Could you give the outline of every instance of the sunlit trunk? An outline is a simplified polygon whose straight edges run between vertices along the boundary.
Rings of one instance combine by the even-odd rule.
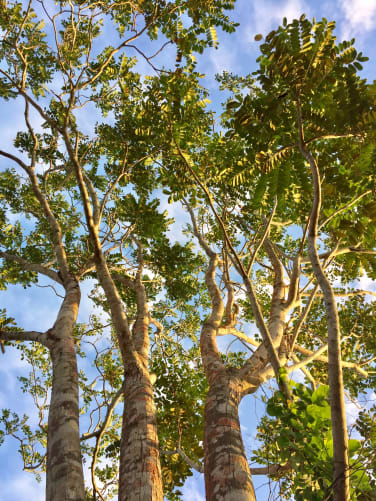
[[[78,310],[80,295],[78,284],[73,281],[71,285],[66,289],[66,295],[55,324],[48,334],[48,344],[52,358],[53,374],[52,389],[48,421],[47,454],[46,496],[46,501],[85,501],[85,494],[80,444],[79,425],[78,376],[75,346],[72,334]]]
[[[148,372],[142,373],[137,366],[127,366],[125,377],[123,423],[120,456],[119,501],[163,501],[163,491],[161,471],[159,459],[159,449],[153,391]]]
[[[210,387],[205,405],[204,451],[205,463],[205,484],[207,501],[255,501],[255,494],[241,434],[238,411],[240,400],[240,389],[235,381],[226,382],[222,380]]]

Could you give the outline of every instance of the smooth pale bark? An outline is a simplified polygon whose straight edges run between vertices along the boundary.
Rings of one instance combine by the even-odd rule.
[[[334,465],[333,478],[333,485],[334,501],[350,501],[349,461],[348,454],[348,438],[344,397],[344,391],[341,356],[341,345],[340,326],[334,293],[329,281],[326,276],[323,270],[318,257],[316,246],[316,239],[314,235],[309,235],[308,240],[309,253],[311,260],[313,271],[316,276],[323,294],[326,313],[328,332],[328,368],[329,398],[331,413],[333,444],[333,461]]]
[[[268,352],[270,362],[272,366],[281,389],[289,398],[289,389],[284,380],[279,380],[279,373],[281,366],[279,358],[270,332],[265,322],[252,282],[249,278],[249,275],[245,269],[228,235],[224,222],[218,213],[214,205],[213,199],[207,187],[199,178],[187,160],[179,145],[175,142],[179,154],[192,176],[205,194],[213,214],[222,229],[224,240],[229,249],[228,253],[232,260],[237,270],[241,276],[247,292],[255,319],[256,324],[262,337]],[[203,248],[209,257],[213,253],[199,233],[194,218],[192,209],[187,206],[192,218],[194,233]]]
[[[48,421],[47,456],[46,494],[46,501],[85,501],[85,493],[80,445],[79,424],[78,377],[75,346],[72,334],[76,319],[80,300],[80,290],[77,282],[72,279],[66,289],[66,295],[54,326],[47,332],[47,344],[50,350],[53,367],[53,377],[51,398]]]
[[[299,132],[299,148],[301,153],[309,163],[313,182],[313,200],[309,223],[308,244],[308,252],[313,271],[322,290],[325,307],[328,332],[328,365],[329,399],[331,411],[333,446],[333,489],[334,501],[350,501],[350,490],[348,444],[348,439],[344,395],[344,390],[341,357],[341,341],[340,326],[335,297],[331,284],[325,273],[321,263],[317,248],[318,224],[322,200],[320,175],[318,166],[313,156],[306,147],[304,140],[304,134],[300,102],[297,97],[297,112]]]

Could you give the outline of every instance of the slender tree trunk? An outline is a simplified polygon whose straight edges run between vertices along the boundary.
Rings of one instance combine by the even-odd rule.
[[[223,381],[221,377],[217,384],[213,384],[210,388],[206,399],[205,408],[204,452],[205,460],[205,484],[207,501],[256,501],[250,470],[243,445],[238,414],[238,409],[241,398],[240,385],[237,380]]]
[[[313,186],[313,202],[310,217],[308,239],[308,251],[313,271],[322,291],[325,306],[328,332],[328,367],[329,397],[331,412],[333,447],[333,487],[334,501],[350,501],[349,461],[348,450],[348,439],[344,395],[344,390],[341,357],[341,342],[340,325],[334,293],[331,284],[324,271],[319,258],[317,247],[318,225],[322,201],[320,172],[316,161],[304,142],[304,134],[301,110],[299,99],[297,99],[297,108],[299,132],[299,147],[302,154],[309,163],[311,171]]]
[[[350,500],[349,461],[348,454],[348,437],[344,396],[344,389],[341,358],[340,325],[334,294],[330,283],[324,272],[319,259],[316,246],[316,238],[315,234],[309,234],[308,239],[309,256],[311,260],[312,268],[322,291],[325,305],[328,331],[328,367],[329,399],[331,411],[332,432],[333,442],[333,485],[334,501],[346,501]]]
[[[75,346],[72,334],[77,315],[80,298],[80,291],[77,282],[73,280],[66,289],[66,295],[54,327],[49,331],[47,340],[51,355],[53,368],[53,377],[51,398],[48,421],[47,458],[46,501],[85,501],[85,494],[80,444],[79,423],[78,386],[78,376]]]
[[[120,454],[119,501],[163,501],[163,491],[161,471],[159,459],[159,447],[153,390],[148,371],[140,371],[139,365],[133,364],[126,367],[125,374],[124,405],[122,435]]]

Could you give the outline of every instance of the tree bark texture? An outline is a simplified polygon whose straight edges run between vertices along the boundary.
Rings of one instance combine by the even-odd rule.
[[[163,491],[161,471],[159,457],[159,447],[157,431],[156,415],[152,385],[150,379],[148,371],[141,371],[135,363],[127,367],[125,375],[124,405],[120,459],[119,501],[163,501]]]
[[[48,422],[47,455],[46,495],[46,501],[85,501],[85,493],[80,445],[79,424],[78,375],[75,346],[72,334],[77,315],[80,298],[79,286],[74,279],[66,289],[66,295],[54,326],[47,334],[47,342],[51,354],[53,369],[53,380]]]
[[[333,479],[333,485],[334,501],[348,501],[350,497],[349,464],[348,451],[348,440],[345,405],[344,398],[344,389],[342,369],[340,335],[340,326],[334,293],[329,281],[324,272],[318,257],[316,246],[316,239],[313,235],[309,235],[308,239],[309,253],[311,260],[313,272],[316,276],[323,294],[326,312],[328,332],[328,367],[329,399],[331,411],[332,432],[333,440],[333,460],[334,464]]]
[[[224,314],[224,307],[221,294],[215,281],[215,274],[219,256],[208,250],[207,253],[210,260],[205,277],[207,287],[211,298],[212,308],[210,317],[204,324],[201,331],[200,344],[201,354],[207,378],[209,382],[209,391],[205,402],[204,425],[204,466],[206,497],[207,501],[256,501],[250,472],[241,435],[238,413],[238,408],[244,389],[239,379],[232,375],[223,363],[216,345],[216,335]]]
[[[209,390],[205,405],[204,453],[205,457],[205,484],[207,501],[255,501],[256,499],[249,467],[244,448],[240,427],[238,412],[238,408],[241,398],[240,385],[236,379],[224,381],[220,378],[217,384],[212,385]]]
[[[137,298],[137,319],[132,334],[129,328],[128,319],[121,299],[106,262],[99,236],[99,227],[98,200],[96,194],[92,194],[94,210],[92,209],[82,170],[66,129],[64,136],[68,152],[73,163],[83,203],[85,216],[94,250],[94,259],[99,281],[105,293],[111,313],[111,318],[116,332],[125,370],[123,423],[120,456],[119,501],[163,501],[163,490],[156,423],[156,415],[153,392],[148,369],[148,351],[149,345],[147,300],[142,281],[142,250],[139,246],[139,269],[133,285]]]

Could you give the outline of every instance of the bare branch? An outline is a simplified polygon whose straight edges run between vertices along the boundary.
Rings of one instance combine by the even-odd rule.
[[[292,470],[291,464],[287,463],[284,465],[278,465],[274,464],[268,465],[264,467],[256,467],[254,468],[250,467],[251,476],[252,475],[274,475],[288,471]]]
[[[38,342],[44,346],[48,346],[47,337],[47,333],[43,333],[35,331],[22,331],[0,330],[0,341],[25,341]]]
[[[192,223],[193,231],[193,233],[199,242],[200,245],[206,253],[208,257],[212,257],[214,253],[214,252],[209,246],[203,237],[198,228],[197,221],[194,212],[192,208],[186,200],[184,200],[184,204],[188,211],[190,215]]]
[[[353,290],[355,291],[339,292],[334,291],[334,296],[337,298],[341,298],[352,297],[360,295],[371,295],[375,297],[376,297],[376,292],[367,290]],[[308,292],[302,292],[301,295],[304,296],[309,296],[312,294]],[[318,293],[317,292],[316,297],[323,297],[323,293]]]
[[[306,359],[304,359],[304,366],[311,361],[315,360],[326,363],[329,363],[329,360],[327,356],[323,356],[322,354],[317,354],[317,352],[314,352],[299,345],[296,345],[296,351],[304,355],[308,355]],[[352,369],[357,372],[363,377],[368,377],[368,372],[361,367],[373,360],[373,357],[370,361],[357,363],[341,360],[341,367]],[[323,347],[320,348],[321,353]],[[328,345],[323,345],[326,346],[326,350]],[[287,368],[290,369],[291,365]],[[299,362],[300,366],[302,364]]]
[[[86,433],[81,435],[80,440],[83,441],[88,440],[92,438],[101,438],[107,429],[110,422],[112,414],[119,401],[123,394],[124,390],[123,385],[116,393],[111,401],[110,405],[107,408],[106,415],[100,428],[95,431],[91,433]]]
[[[268,220],[265,225],[263,234],[253,254],[247,269],[247,274],[249,275],[252,269],[254,263],[256,259],[258,252],[264,243],[265,238],[266,238],[270,231],[270,227],[273,221],[273,218],[277,209],[278,201],[277,197],[275,197],[274,205],[271,213]]]
[[[364,197],[372,193],[372,190],[367,190],[367,191],[361,194],[357,197],[348,203],[336,210],[321,223],[318,227],[318,231],[319,231],[332,219],[342,212],[348,209]]]
[[[177,449],[169,451],[165,450],[160,450],[160,453],[166,455],[174,455],[179,454],[185,462],[195,470],[200,473],[204,473],[204,467],[202,464],[198,464],[191,460],[184,452],[180,447],[177,447]]]
[[[219,327],[217,331],[217,336],[233,335],[234,336],[240,340],[244,341],[249,344],[256,347],[260,346],[260,343],[251,338],[242,332],[236,329],[235,327],[228,326],[226,327]]]

